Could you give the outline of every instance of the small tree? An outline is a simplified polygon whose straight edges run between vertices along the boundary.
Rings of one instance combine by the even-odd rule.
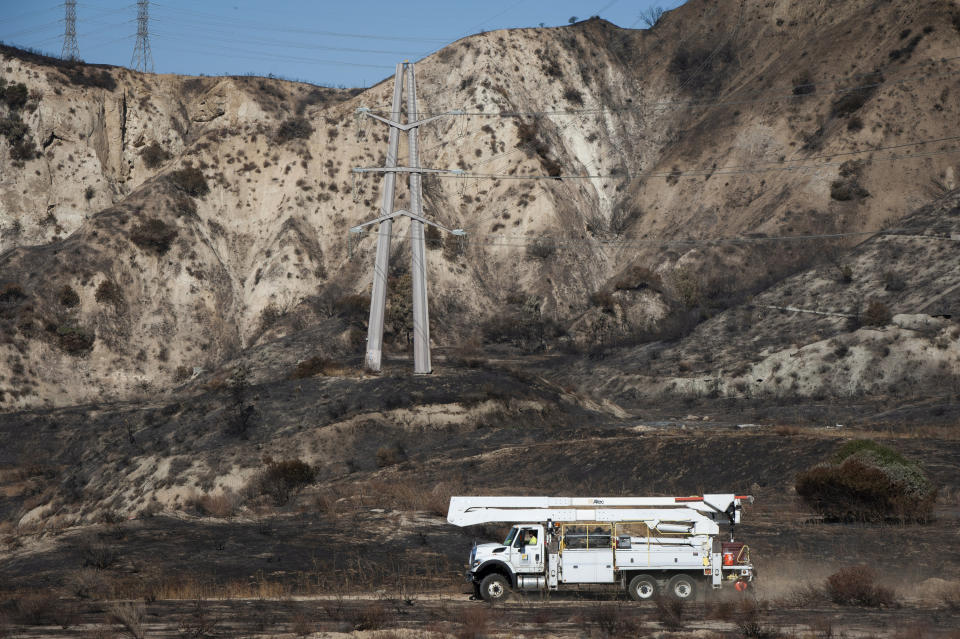
[[[577,17],[575,16],[571,16],[568,21],[568,23],[572,25],[577,22]]]

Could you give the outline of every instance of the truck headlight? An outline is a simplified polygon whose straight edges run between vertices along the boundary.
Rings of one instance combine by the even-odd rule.
[[[480,560],[474,560],[472,563],[472,567],[474,568],[478,566],[480,564]]]

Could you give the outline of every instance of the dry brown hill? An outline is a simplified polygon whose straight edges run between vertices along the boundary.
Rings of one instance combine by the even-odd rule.
[[[959,13],[954,1],[809,3],[695,0],[665,15],[652,31],[627,31],[597,19],[562,28],[489,32],[460,40],[417,64],[422,112],[461,108],[469,113],[426,128],[422,145],[424,164],[502,176],[495,179],[429,180],[428,210],[437,220],[469,230],[467,246],[439,239],[429,253],[433,336],[438,344],[509,342],[528,350],[566,345],[569,349],[682,334],[703,319],[824,257],[824,243],[742,243],[724,238],[854,232],[894,225],[912,209],[956,186],[957,108]],[[355,204],[351,167],[379,163],[386,137],[371,123],[359,139],[353,116],[356,107],[384,108],[391,89],[389,81],[362,92],[340,91],[263,78],[192,78],[138,74],[125,69],[66,64],[4,48],[2,74],[8,88],[23,83],[27,99],[6,101],[6,132],[20,121],[29,129],[4,141],[0,203],[3,343],[0,348],[0,387],[4,408],[154,396],[206,370],[215,370],[250,346],[319,323],[329,337],[313,349],[324,356],[353,356],[361,345],[373,242],[364,239],[350,257],[346,229],[373,216],[380,200],[376,180],[360,179]],[[407,260],[403,224],[397,229],[395,274],[401,277]],[[395,312],[388,336],[404,349],[407,319]],[[518,179],[525,175],[603,176],[589,179]],[[864,238],[853,236],[829,247],[836,254]],[[402,288],[390,300],[402,311]]]

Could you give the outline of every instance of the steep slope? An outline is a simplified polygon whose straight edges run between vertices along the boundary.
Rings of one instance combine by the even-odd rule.
[[[467,37],[417,64],[421,112],[461,109],[468,113],[424,127],[423,165],[463,169],[478,178],[427,180],[428,213],[469,233],[466,247],[450,239],[433,240],[429,258],[435,341],[507,341],[532,349],[566,331],[570,342],[588,345],[629,335],[669,333],[692,304],[720,308],[809,265],[823,252],[815,242],[783,249],[716,240],[747,233],[798,234],[874,229],[955,184],[955,141],[892,147],[956,135],[956,3],[848,2],[827,7],[808,3],[692,0],[646,32],[626,31],[596,19],[565,28],[500,31]],[[363,344],[363,295],[369,285],[373,243],[367,238],[348,251],[347,229],[377,214],[380,184],[370,177],[358,180],[355,201],[351,166],[379,164],[385,147],[385,132],[369,121],[358,138],[353,111],[360,106],[384,110],[393,86],[388,81],[359,94],[259,78],[184,78],[62,63],[3,49],[3,77],[8,84],[23,83],[31,99],[16,109],[41,152],[12,159],[3,141],[3,185],[0,202],[3,342],[0,355],[0,386],[4,408],[154,393],[227,360],[250,345],[318,322],[330,326],[327,354],[355,353]],[[404,274],[405,225],[396,228],[394,275]],[[408,328],[401,313],[387,335],[402,350]]]

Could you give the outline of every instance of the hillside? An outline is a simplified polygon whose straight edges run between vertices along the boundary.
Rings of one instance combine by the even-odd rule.
[[[469,113],[425,128],[423,164],[505,176],[499,179],[427,181],[427,211],[440,221],[469,230],[467,246],[435,239],[429,257],[433,335],[439,346],[467,342],[579,348],[641,336],[674,335],[691,321],[688,307],[701,305],[708,316],[821,259],[823,243],[741,243],[721,238],[856,232],[896,225],[911,209],[956,186],[954,141],[902,146],[909,142],[947,138],[956,133],[956,7],[950,2],[914,4],[856,1],[813,11],[800,4],[695,0],[665,15],[651,31],[626,31],[597,19],[562,28],[490,32],[460,40],[417,64],[422,112],[461,108]],[[355,358],[362,342],[365,311],[353,297],[368,291],[373,242],[365,238],[350,256],[346,229],[375,215],[379,194],[374,178],[359,180],[359,202],[353,202],[352,166],[378,164],[386,135],[369,122],[359,140],[353,112],[359,106],[384,108],[391,82],[357,93],[260,78],[195,78],[143,75],[124,69],[67,64],[3,49],[4,81],[24,84],[29,97],[15,115],[26,124],[38,155],[13,159],[4,145],[1,209],[4,340],[0,374],[4,408],[65,404],[80,401],[145,397],[167,391],[202,370],[213,371],[250,346],[311,325],[324,324],[331,339],[315,347],[326,356]],[[387,328],[395,349],[404,350],[406,323],[401,316]],[[406,269],[404,225],[395,242],[394,274]],[[595,179],[522,180],[524,174],[602,175]],[[486,117],[501,113],[555,112],[542,116]]]
[[[423,179],[426,216],[467,232],[465,239],[427,233],[433,375],[412,375],[408,226],[394,226],[384,368],[378,375],[361,370],[376,239],[347,231],[378,214],[381,183],[350,170],[384,163],[387,131],[356,109],[389,109],[392,77],[368,89],[335,89],[271,78],[156,75],[57,59],[0,45],[0,637],[109,636],[501,636],[954,636],[960,620],[960,553],[947,543],[960,518],[960,259],[960,57],[960,5],[955,1],[690,0],[643,32],[592,19],[564,27],[485,32],[464,38],[416,63],[420,115],[462,110],[422,128],[422,164],[466,173]],[[748,599],[713,599],[679,608],[604,602],[587,591],[519,599],[497,609],[467,601],[461,575],[471,544],[503,537],[495,525],[458,529],[443,520],[451,494],[694,495],[720,491],[756,496],[736,534],[750,544],[759,577]],[[937,490],[931,521],[829,522],[798,498],[795,479],[854,439],[871,439],[904,456]],[[851,608],[828,598],[823,583],[838,567],[875,566],[893,605]],[[397,207],[410,196],[402,179]]]

